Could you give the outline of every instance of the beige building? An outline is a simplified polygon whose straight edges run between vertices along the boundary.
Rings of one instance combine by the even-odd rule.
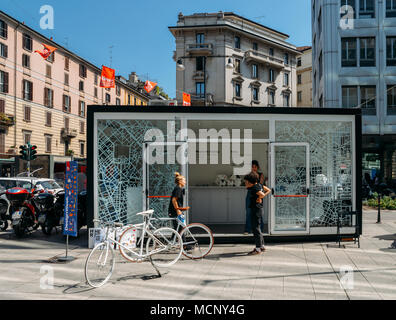
[[[294,45],[287,42],[288,35],[242,17],[231,12],[219,12],[217,13],[199,13],[187,16],[180,13],[178,17],[177,26],[168,27],[176,40],[176,49],[174,57],[178,69],[176,78],[177,100],[181,103],[183,91],[192,95],[192,105],[231,105],[254,106],[297,106],[296,57],[299,53]]]
[[[305,46],[303,47],[298,47],[297,50],[301,52],[297,57],[297,107],[312,107],[312,46]]]
[[[43,154],[64,156],[73,153],[75,157],[86,158],[86,118],[87,106],[96,104],[123,105],[147,105],[148,100],[147,96],[129,86],[127,82],[117,77],[116,88],[108,89],[100,88],[100,77],[101,69],[66,49],[20,22],[0,11],[0,158],[8,158],[19,154],[19,146],[29,141],[38,146],[38,154]],[[46,61],[35,50],[43,50],[43,43],[59,48]]]

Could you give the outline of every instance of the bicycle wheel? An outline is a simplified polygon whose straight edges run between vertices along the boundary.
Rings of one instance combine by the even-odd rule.
[[[143,230],[143,226],[132,226],[125,230],[120,237],[119,242],[120,243],[119,248],[121,255],[127,260],[131,262],[141,262],[144,260],[142,256],[145,252],[141,243],[145,240],[142,238]]]
[[[174,229],[168,228],[161,228],[154,231],[152,236],[150,236],[147,242],[146,248],[147,254],[151,256],[151,260],[154,265],[158,267],[168,267],[172,265],[177,262],[180,257],[182,253],[182,240],[180,236]]]
[[[86,261],[85,268],[85,277],[88,284],[93,287],[97,288],[105,284],[110,278],[114,269],[115,263],[115,258],[114,251],[111,245],[107,242],[103,242],[96,245],[89,255]]]
[[[180,233],[183,243],[183,249],[182,254],[191,259],[199,259],[203,258],[210,253],[214,243],[214,238],[210,228],[205,225],[197,223],[192,223],[183,228]]]

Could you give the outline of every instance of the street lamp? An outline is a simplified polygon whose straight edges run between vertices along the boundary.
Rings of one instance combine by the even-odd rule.
[[[181,59],[180,59],[178,60],[177,61],[177,70],[179,71],[183,71],[185,70],[185,66],[183,64]]]
[[[230,59],[229,57],[228,62],[226,66],[226,68],[230,69],[234,69],[234,65],[233,65],[231,57]]]

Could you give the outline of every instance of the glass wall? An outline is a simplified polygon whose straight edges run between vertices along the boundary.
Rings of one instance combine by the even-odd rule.
[[[310,227],[319,227],[336,226],[337,222],[337,212],[352,210],[352,122],[296,121],[276,121],[275,126],[276,142],[305,142],[309,143],[310,151],[310,193],[309,197],[310,209]],[[345,218],[344,225],[351,223]],[[289,208],[292,213],[293,208]]]

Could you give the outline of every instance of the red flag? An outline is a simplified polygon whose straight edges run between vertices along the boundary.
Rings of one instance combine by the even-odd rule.
[[[35,52],[39,53],[45,60],[56,50],[57,50],[57,48],[47,45],[43,43],[42,44],[44,47],[43,51],[36,50]]]
[[[187,93],[184,93],[183,91],[183,106],[191,106],[191,95]]]
[[[106,66],[102,66],[102,71],[101,76],[100,87],[105,88],[114,88],[115,86],[115,70],[107,67]]]
[[[154,88],[157,84],[158,83],[152,82],[147,80],[145,83],[144,89],[145,89],[147,93],[150,93]]]

